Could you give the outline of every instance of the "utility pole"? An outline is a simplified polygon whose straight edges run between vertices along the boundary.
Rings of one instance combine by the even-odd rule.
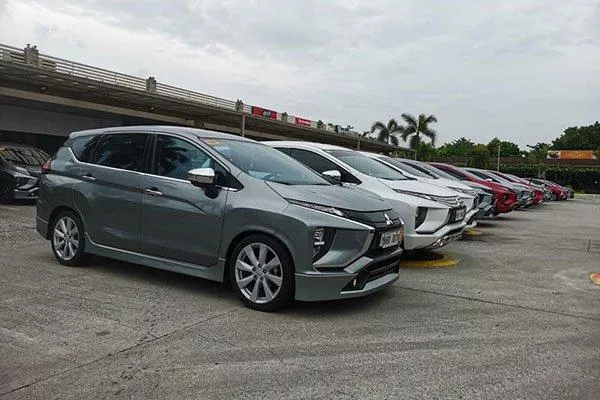
[[[501,144],[498,145],[497,156],[497,170],[499,173],[500,158],[500,154]]]

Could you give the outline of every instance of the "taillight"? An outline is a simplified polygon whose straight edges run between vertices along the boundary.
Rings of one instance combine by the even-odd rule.
[[[46,174],[50,172],[51,170],[51,159],[48,159],[43,165],[41,168],[41,170],[42,174]]]

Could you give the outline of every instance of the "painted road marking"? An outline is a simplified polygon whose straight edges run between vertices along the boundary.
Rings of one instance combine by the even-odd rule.
[[[465,230],[463,233],[464,236],[478,236],[483,234],[484,233],[480,230],[473,228],[474,229]]]
[[[420,252],[406,256],[406,258],[400,260],[400,268],[428,268],[451,267],[458,264],[461,260],[457,257],[446,254],[442,254],[433,252]]]

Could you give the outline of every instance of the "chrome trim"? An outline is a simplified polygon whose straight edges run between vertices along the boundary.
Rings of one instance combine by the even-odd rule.
[[[102,165],[83,162],[77,159],[73,152],[71,148],[67,146],[66,148],[67,148],[72,158],[72,161],[76,164],[84,166],[97,167],[111,170],[116,171],[123,172],[123,171],[136,174],[143,175],[146,173],[142,172],[123,169],[107,166]]]

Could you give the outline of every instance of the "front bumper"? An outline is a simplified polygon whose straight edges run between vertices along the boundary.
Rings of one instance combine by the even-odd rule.
[[[318,271],[295,274],[295,299],[302,301],[315,301],[334,300],[364,296],[380,290],[396,281],[399,276],[399,262],[402,250],[399,246],[397,249],[379,257],[370,257],[368,253],[355,261],[344,269],[332,272],[324,272]]]
[[[477,220],[479,217],[482,209],[476,208],[468,212],[465,217],[466,224],[465,229],[471,229],[476,227],[477,225]]]
[[[24,190],[18,189],[14,189],[13,193],[14,195],[14,199],[17,200],[24,200],[29,199],[33,200],[37,199],[39,190],[39,188],[37,185],[29,189]]]
[[[459,239],[464,229],[466,224],[465,219],[463,221],[446,225],[441,228],[437,231],[433,233],[427,234],[414,233],[408,234],[405,233],[404,240],[404,250],[413,250],[435,248],[442,247],[452,241]],[[459,237],[454,237],[459,233]]]

